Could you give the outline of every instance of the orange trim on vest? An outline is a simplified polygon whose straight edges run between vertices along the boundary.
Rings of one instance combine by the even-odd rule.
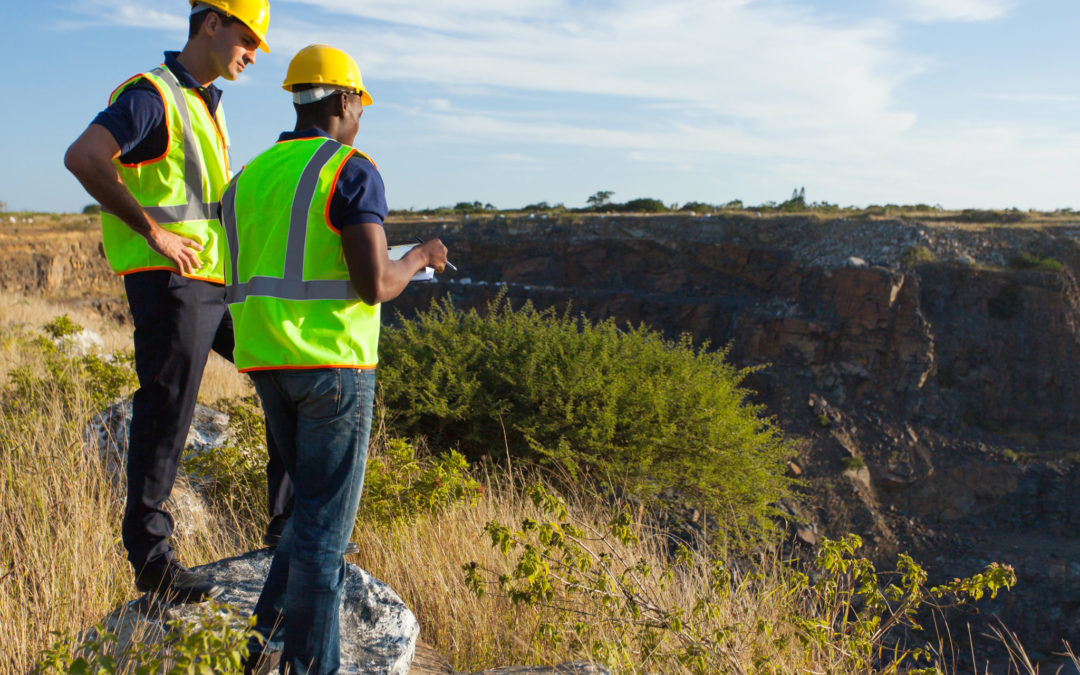
[[[350,148],[350,152],[338,167],[331,182],[329,195],[324,208],[324,219],[326,224],[336,235],[341,236],[341,231],[332,225],[329,215],[329,211],[334,192],[341,173],[348,162],[353,156],[359,154],[355,149]]]
[[[129,168],[138,168],[164,160],[168,155],[170,150],[173,137],[173,129],[170,121],[170,117],[165,95],[161,88],[153,79],[143,77],[146,74],[140,74],[131,78],[120,87],[123,87],[135,80],[141,78],[145,79],[154,86],[162,100],[163,109],[163,113],[166,125],[167,135],[164,152],[160,156],[140,162],[129,164],[116,160],[123,166]]]
[[[202,281],[219,285],[224,285],[223,281],[219,279],[186,274],[180,272],[178,267],[162,266],[153,266],[149,267],[126,270],[122,272],[115,272],[116,276],[124,276],[132,273],[148,271],[171,271],[185,278]]]
[[[290,365],[268,366],[254,366],[237,370],[240,372],[249,372],[271,370],[304,370],[334,368],[364,370],[371,370],[377,368],[377,364],[354,365],[322,364],[316,365]]]

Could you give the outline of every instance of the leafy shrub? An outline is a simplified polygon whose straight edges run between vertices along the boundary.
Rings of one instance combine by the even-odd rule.
[[[921,245],[917,245],[911,247],[904,252],[901,257],[901,265],[905,268],[915,267],[919,265],[933,263],[937,261],[937,256],[928,247]]]
[[[436,514],[459,504],[474,504],[481,494],[480,484],[469,474],[469,464],[461,454],[452,450],[445,454],[436,456],[418,453],[415,445],[400,438],[386,438],[375,444],[379,449],[368,458],[358,519],[384,526],[410,522],[421,516]]]
[[[626,212],[639,213],[662,213],[670,210],[661,200],[653,198],[637,198],[618,206],[618,210]]]
[[[69,636],[61,636],[44,652],[34,672],[41,675],[65,673],[75,675],[109,675],[121,673],[180,675],[213,674],[239,674],[243,672],[243,661],[249,655],[248,640],[262,638],[253,629],[255,618],[251,617],[244,621],[227,605],[209,602],[193,624],[177,618],[168,622],[163,640],[159,643],[151,641],[134,643],[121,650],[118,636],[99,624],[79,642]]]
[[[861,457],[853,456],[846,456],[841,459],[841,463],[845,471],[858,471],[866,467],[865,461]]]
[[[675,343],[644,327],[619,330],[611,320],[596,324],[526,305],[516,312],[501,296],[490,304],[484,318],[474,311],[459,311],[447,300],[383,333],[380,369],[384,404],[390,412],[389,429],[399,436],[425,436],[436,447],[457,447],[470,461],[508,456],[536,460],[574,481],[584,478],[622,485],[641,497],[650,497],[671,486],[687,499],[723,515],[732,533],[756,535],[769,528],[770,505],[790,494],[784,468],[792,449],[772,420],[762,416],[762,407],[750,404],[741,383],[750,372],[727,363],[724,350],[695,349],[687,336]]]
[[[1021,252],[1012,258],[1010,262],[1010,267],[1019,270],[1037,270],[1056,273],[1060,272],[1064,269],[1064,265],[1052,257],[1044,257],[1034,253]]]
[[[543,607],[553,611],[534,626],[532,640],[551,646],[575,645],[581,656],[627,672],[760,673],[803,672],[889,672],[936,673],[937,647],[933,641],[908,646],[899,634],[906,629],[922,632],[917,620],[921,611],[942,612],[1012,587],[1017,582],[1013,569],[992,563],[977,575],[930,587],[926,572],[910,557],[901,553],[894,572],[879,572],[871,561],[858,555],[863,541],[854,534],[837,541],[823,540],[812,566],[813,579],[790,563],[763,564],[741,574],[720,560],[683,549],[659,569],[633,554],[644,529],[624,510],[614,513],[605,532],[571,519],[563,499],[542,486],[533,486],[530,495],[546,516],[541,520],[527,518],[516,528],[492,520],[485,528],[493,546],[509,561],[509,571],[501,573],[471,561],[463,566],[466,584],[479,596],[490,590],[521,606]],[[775,608],[774,614],[746,622],[742,611],[752,597]],[[909,671],[921,661],[929,667]],[[704,576],[705,583],[684,583]]]
[[[92,409],[101,410],[116,401],[122,392],[138,383],[132,366],[133,358],[131,352],[117,352],[107,356],[88,354],[81,356],[71,354],[64,348],[65,340],[82,331],[82,327],[71,321],[67,315],[60,315],[43,326],[43,335],[33,338],[25,337],[21,339],[23,348],[35,354],[43,367],[43,373],[26,365],[14,368],[8,374],[8,382],[0,409],[7,413],[32,414],[56,407],[68,412],[76,410],[78,398],[86,399]]]

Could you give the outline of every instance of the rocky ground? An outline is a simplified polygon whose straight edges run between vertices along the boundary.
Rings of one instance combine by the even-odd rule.
[[[858,531],[882,561],[908,550],[939,579],[973,573],[992,560],[1015,566],[1020,586],[986,607],[975,625],[985,628],[987,615],[999,615],[1036,657],[1050,661],[1064,639],[1080,643],[1080,468],[1080,390],[1080,312],[1075,274],[1080,267],[1080,221],[1000,223],[938,222],[934,220],[828,219],[803,216],[597,216],[558,220],[524,217],[466,221],[417,220],[387,224],[390,243],[442,236],[461,272],[409,289],[383,315],[408,314],[447,294],[466,307],[482,307],[499,291],[515,302],[576,309],[592,318],[651,325],[671,336],[689,332],[696,341],[729,346],[731,358],[740,364],[765,366],[747,381],[791,435],[804,440],[790,471],[805,482],[806,503],[789,507],[805,520],[791,532],[809,547],[820,537]],[[1,226],[0,289],[65,297],[120,319],[126,316],[121,286],[105,267],[96,232],[83,223],[58,221],[16,231]],[[1030,264],[1049,257],[1061,266]]]

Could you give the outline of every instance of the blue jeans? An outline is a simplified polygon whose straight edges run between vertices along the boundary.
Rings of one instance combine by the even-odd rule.
[[[375,385],[375,370],[330,368],[307,370],[270,370],[251,373],[264,409],[267,426],[295,487],[294,509],[277,548],[255,610],[257,630],[271,643],[284,642],[282,667],[288,664],[294,674],[336,674],[340,666],[339,608],[346,573],[344,550],[352,532],[362,488],[370,433]]]

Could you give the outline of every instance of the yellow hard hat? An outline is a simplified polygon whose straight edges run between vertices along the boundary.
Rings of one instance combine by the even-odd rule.
[[[373,100],[364,88],[360,70],[354,59],[342,50],[323,44],[313,44],[302,49],[291,60],[282,86],[287,91],[293,92],[293,86],[299,84],[330,85],[336,88],[346,88],[361,94],[363,106],[371,105]]]
[[[191,6],[204,5],[215,8],[239,20],[255,33],[260,42],[259,46],[262,51],[269,53],[269,47],[266,41],[265,36],[269,26],[270,17],[268,0],[190,0]]]

